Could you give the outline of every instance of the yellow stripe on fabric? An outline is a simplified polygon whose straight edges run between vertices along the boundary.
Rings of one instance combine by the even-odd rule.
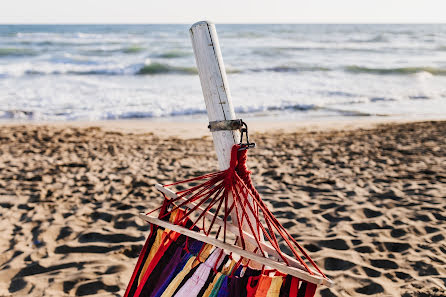
[[[203,250],[200,254],[199,258],[200,262],[205,262],[206,260],[209,256],[211,252],[214,247],[212,244],[206,244],[204,249]]]
[[[226,275],[229,275],[232,271],[236,263],[232,258],[230,264],[231,265],[225,266],[223,267],[221,272]]]
[[[150,250],[149,254],[144,263],[144,265],[138,278],[138,286],[139,286],[149,265],[156,253],[160,247],[161,244],[170,231],[170,230],[166,229],[166,230],[159,229],[158,228],[156,237],[154,242]],[[172,212],[169,219],[170,222],[174,222],[177,218],[177,216],[181,213],[176,209],[172,211]]]
[[[219,278],[222,274],[221,272],[218,272],[214,278],[212,282],[213,283],[210,283],[203,295],[202,297],[209,297],[209,296],[211,293]]]
[[[274,276],[272,279],[271,284],[268,290],[266,297],[279,297],[280,293],[281,285],[282,287],[283,277],[281,276]]]

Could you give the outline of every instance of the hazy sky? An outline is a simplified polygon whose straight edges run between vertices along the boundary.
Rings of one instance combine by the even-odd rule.
[[[446,23],[446,0],[256,0],[221,0],[217,1],[205,0],[76,0],[0,0],[0,23],[191,23],[201,20],[206,19],[219,23],[409,23]]]

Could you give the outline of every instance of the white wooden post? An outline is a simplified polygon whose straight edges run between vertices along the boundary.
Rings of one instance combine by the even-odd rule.
[[[236,118],[227,80],[226,73],[216,31],[214,24],[208,21],[202,21],[192,25],[190,29],[190,33],[203,93],[209,120],[210,121],[234,120]],[[213,139],[218,159],[219,165],[221,170],[227,169],[230,163],[231,149],[233,145],[239,142],[240,138],[240,134],[238,130],[217,131],[212,132]],[[249,216],[252,226],[256,226],[256,222],[253,215]],[[235,209],[231,215],[232,222],[236,223]],[[247,243],[247,249],[253,251],[255,246]],[[245,231],[250,232],[248,225],[244,224],[242,227]],[[263,242],[263,234],[261,234],[261,239]]]
[[[190,31],[191,38],[204,98],[207,110],[209,121],[213,121],[232,120],[236,119],[227,80],[225,68],[222,57],[219,44],[216,30],[214,25],[208,21],[202,21],[196,23],[191,26]],[[235,130],[231,131],[218,131],[212,132],[215,147],[218,159],[220,170],[224,170],[228,168],[230,163],[230,154],[232,146],[239,141],[240,135],[239,131]]]

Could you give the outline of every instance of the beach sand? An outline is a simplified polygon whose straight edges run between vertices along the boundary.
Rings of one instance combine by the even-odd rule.
[[[259,147],[249,153],[248,166],[252,170],[254,183],[279,220],[308,251],[312,257],[335,283],[331,289],[319,288],[317,296],[446,296],[446,121],[390,123],[378,125],[337,125],[300,127],[264,125],[278,129],[256,129],[254,124],[251,131],[263,131],[250,135]],[[2,125],[0,138],[0,296],[122,296],[150,227],[136,215],[158,206],[162,199],[152,186],[156,183],[167,183],[217,170],[217,163],[211,139],[204,128],[191,128],[180,123],[164,124],[150,132],[117,122],[92,127],[88,124]],[[174,129],[180,138],[168,133]]]

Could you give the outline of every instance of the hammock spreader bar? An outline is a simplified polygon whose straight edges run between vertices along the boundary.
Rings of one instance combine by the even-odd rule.
[[[312,275],[302,270],[281,263],[233,245],[222,242],[216,238],[210,237],[189,229],[163,221],[155,217],[141,213],[138,217],[152,224],[177,232],[181,234],[213,245],[217,247],[239,255],[247,259],[258,262],[282,272],[296,277],[302,280],[318,285],[324,285],[331,288],[332,281],[317,275]]]
[[[260,242],[261,247],[265,250],[266,253],[270,254],[269,258],[280,262],[280,257],[275,248],[271,246],[268,242]],[[215,223],[223,228],[224,224],[222,219],[216,216],[210,212],[205,212],[204,208],[199,207],[196,211],[203,212],[205,217],[210,220],[215,219]],[[174,192],[164,187],[160,184],[156,184],[155,187],[156,189],[164,194],[168,197],[173,199],[178,198],[178,195]],[[304,270],[306,269],[297,261],[293,258],[286,254],[284,256],[288,261],[290,266]],[[232,224],[228,224],[227,227],[230,232],[237,236],[241,236],[238,228]],[[257,244],[253,236],[245,231],[242,231],[244,236],[246,240],[253,244]],[[188,202],[184,206],[191,208],[196,205],[192,202]],[[312,271],[316,276],[319,272]],[[186,198],[181,198],[182,201],[188,201],[184,199]]]

